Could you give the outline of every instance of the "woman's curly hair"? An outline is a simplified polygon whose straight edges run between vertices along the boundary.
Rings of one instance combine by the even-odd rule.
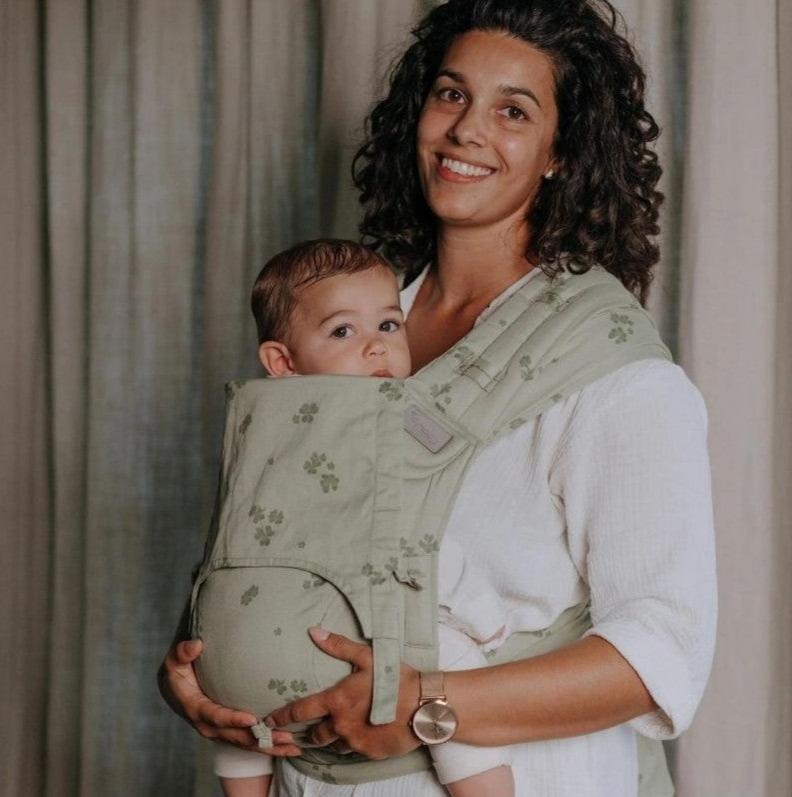
[[[662,171],[651,145],[660,134],[656,122],[644,107],[645,76],[631,44],[617,31],[622,18],[608,0],[450,0],[431,11],[413,31],[414,41],[391,71],[389,95],[375,105],[367,121],[367,138],[354,157],[352,170],[366,212],[360,228],[363,242],[381,251],[409,281],[435,257],[436,218],[425,201],[420,185],[416,159],[416,131],[421,110],[447,50],[454,38],[470,30],[501,31],[527,42],[547,55],[553,63],[559,123],[553,151],[558,165],[553,180],[543,180],[529,218],[534,232],[529,253],[549,276],[566,269],[581,274],[597,263],[613,274],[644,304],[660,250],[652,238],[658,234],[658,209],[663,197],[656,187]]]

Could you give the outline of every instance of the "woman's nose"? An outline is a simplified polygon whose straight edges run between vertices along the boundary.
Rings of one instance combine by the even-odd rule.
[[[482,111],[472,103],[465,107],[449,130],[448,135],[454,142],[463,145],[470,145],[483,146],[486,141],[485,119]]]

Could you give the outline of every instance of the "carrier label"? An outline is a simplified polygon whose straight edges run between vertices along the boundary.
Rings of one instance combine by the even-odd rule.
[[[453,435],[447,431],[444,427],[433,418],[425,413],[414,404],[410,404],[406,407],[404,415],[404,427],[407,432],[432,453],[437,453],[452,439]]]

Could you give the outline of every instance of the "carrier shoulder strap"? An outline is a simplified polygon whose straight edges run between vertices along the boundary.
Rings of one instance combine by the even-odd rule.
[[[598,266],[583,274],[563,273],[553,278],[538,273],[472,330],[456,346],[405,381],[413,403],[451,433],[478,443],[488,443],[541,413],[553,403],[630,362],[650,358],[672,359],[650,316],[616,278]]]

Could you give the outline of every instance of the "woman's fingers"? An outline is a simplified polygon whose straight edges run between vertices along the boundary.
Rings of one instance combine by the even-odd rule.
[[[324,720],[313,727],[311,731],[311,741],[316,745],[323,747],[331,744],[335,742],[340,738],[333,728],[332,723],[328,720]]]
[[[358,668],[363,668],[371,664],[371,649],[369,645],[355,642],[342,635],[332,633],[320,627],[313,627],[309,629],[309,634],[314,642],[322,651],[335,658],[350,662]]]
[[[296,756],[300,755],[302,751],[300,747],[295,744],[293,736],[290,732],[276,730],[272,732],[272,738],[274,746],[270,748],[255,748],[256,751],[264,754],[281,757]]]
[[[201,653],[203,647],[200,640],[187,640],[179,643],[170,649],[158,675],[161,693],[170,706],[207,738],[219,738],[245,747],[254,744],[255,740],[249,728],[257,722],[256,715],[222,706],[211,700],[201,689],[196,677],[193,663]]]
[[[284,727],[292,723],[300,723],[321,719],[331,713],[332,706],[330,696],[333,692],[332,688],[295,701],[273,712],[264,720],[270,728]],[[371,661],[371,650],[369,646],[355,642],[342,635],[331,633],[319,627],[311,627],[309,631],[310,636],[320,649],[329,655],[350,662],[358,669],[370,669]]]
[[[175,711],[183,717],[205,738],[230,743],[249,750],[277,756],[296,756],[302,752],[294,742],[293,735],[287,731],[273,731],[274,748],[260,749],[250,728],[259,721],[255,715],[220,705],[211,700],[201,689],[196,677],[193,663],[201,654],[203,646],[200,640],[186,640],[172,647],[162,665],[158,676],[162,695]]]
[[[203,645],[201,640],[193,639],[179,642],[172,651],[176,665],[185,665],[190,664],[202,654]]]
[[[239,728],[248,729],[258,721],[254,714],[225,707],[214,702],[200,691],[194,702],[188,706],[188,716],[197,723],[202,723],[217,728]]]
[[[282,728],[293,723],[301,723],[321,719],[329,713],[327,705],[327,692],[319,692],[288,704],[268,715],[264,721],[268,728]]]

